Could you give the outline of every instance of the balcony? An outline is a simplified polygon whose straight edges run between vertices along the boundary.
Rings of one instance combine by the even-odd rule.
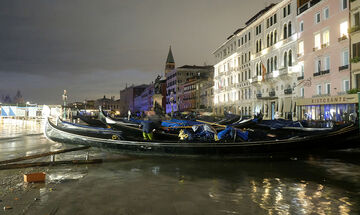
[[[349,31],[350,34],[357,32],[360,30],[360,26],[354,26],[350,28]]]
[[[329,43],[325,43],[321,44],[321,49],[323,49],[329,46]]]
[[[321,1],[322,0],[314,0],[307,2],[308,3],[302,5],[298,10],[297,12],[298,14],[299,15],[304,12],[308,9],[310,8]]]
[[[284,90],[284,94],[287,95],[292,94],[292,90],[293,89],[289,88]]]
[[[275,97],[275,91],[270,91],[269,93],[269,97]]]
[[[321,49],[320,47],[314,47],[313,49],[313,53],[314,52]]]
[[[326,70],[324,70],[320,72],[322,76],[323,75],[328,74],[330,73],[330,69]]]
[[[257,93],[256,96],[256,98],[259,98],[257,99],[262,98],[262,94],[261,93]]]
[[[348,37],[347,35],[345,35],[341,36],[339,39],[338,37],[338,42],[340,42],[349,38]]]
[[[297,77],[298,82],[299,81],[304,79],[304,78],[303,74],[302,76]]]
[[[261,82],[262,80],[262,76],[254,76],[251,80],[251,84],[256,84]]]
[[[314,73],[313,74],[314,77],[322,75],[329,74],[330,72],[329,68],[328,70],[318,71],[320,72]]]
[[[343,65],[345,66],[340,66],[339,69],[339,71],[345,70],[349,68],[349,65]]]
[[[266,73],[265,78],[266,76],[266,80],[269,80],[273,78],[273,73]]]

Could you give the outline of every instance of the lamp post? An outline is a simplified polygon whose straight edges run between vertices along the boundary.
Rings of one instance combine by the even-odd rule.
[[[63,117],[65,120],[66,118],[66,110],[67,96],[67,92],[68,91],[64,90],[64,94],[62,96],[64,106]]]

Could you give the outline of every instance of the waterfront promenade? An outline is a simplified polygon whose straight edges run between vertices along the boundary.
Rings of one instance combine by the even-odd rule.
[[[147,157],[135,156],[126,161],[117,161],[91,165],[70,165],[47,167],[35,167],[22,169],[0,170],[0,214],[360,214],[360,158],[360,150],[349,150],[313,156],[305,159],[293,158],[281,160],[236,160],[180,159],[169,157]],[[9,119],[0,120],[0,160],[74,147],[49,141],[43,136],[41,122]],[[56,156],[56,160],[70,160],[75,159],[84,160],[88,151],[91,158],[111,159],[124,158],[122,152],[104,151],[96,148],[92,148],[86,151],[72,152]],[[23,182],[23,173],[46,172],[46,183],[28,184]],[[50,157],[36,159],[35,161],[49,161]],[[8,205],[11,209],[3,210]]]

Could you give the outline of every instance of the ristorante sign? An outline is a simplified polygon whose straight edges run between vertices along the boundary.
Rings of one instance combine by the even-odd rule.
[[[352,94],[348,95],[334,96],[320,97],[305,99],[297,99],[297,105],[313,105],[332,104],[347,104],[358,103],[358,98],[356,94]]]

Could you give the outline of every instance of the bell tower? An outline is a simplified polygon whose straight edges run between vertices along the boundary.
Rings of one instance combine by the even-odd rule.
[[[172,52],[171,47],[172,46],[170,46],[166,62],[165,69],[165,77],[167,73],[174,69],[175,69],[175,63]]]

